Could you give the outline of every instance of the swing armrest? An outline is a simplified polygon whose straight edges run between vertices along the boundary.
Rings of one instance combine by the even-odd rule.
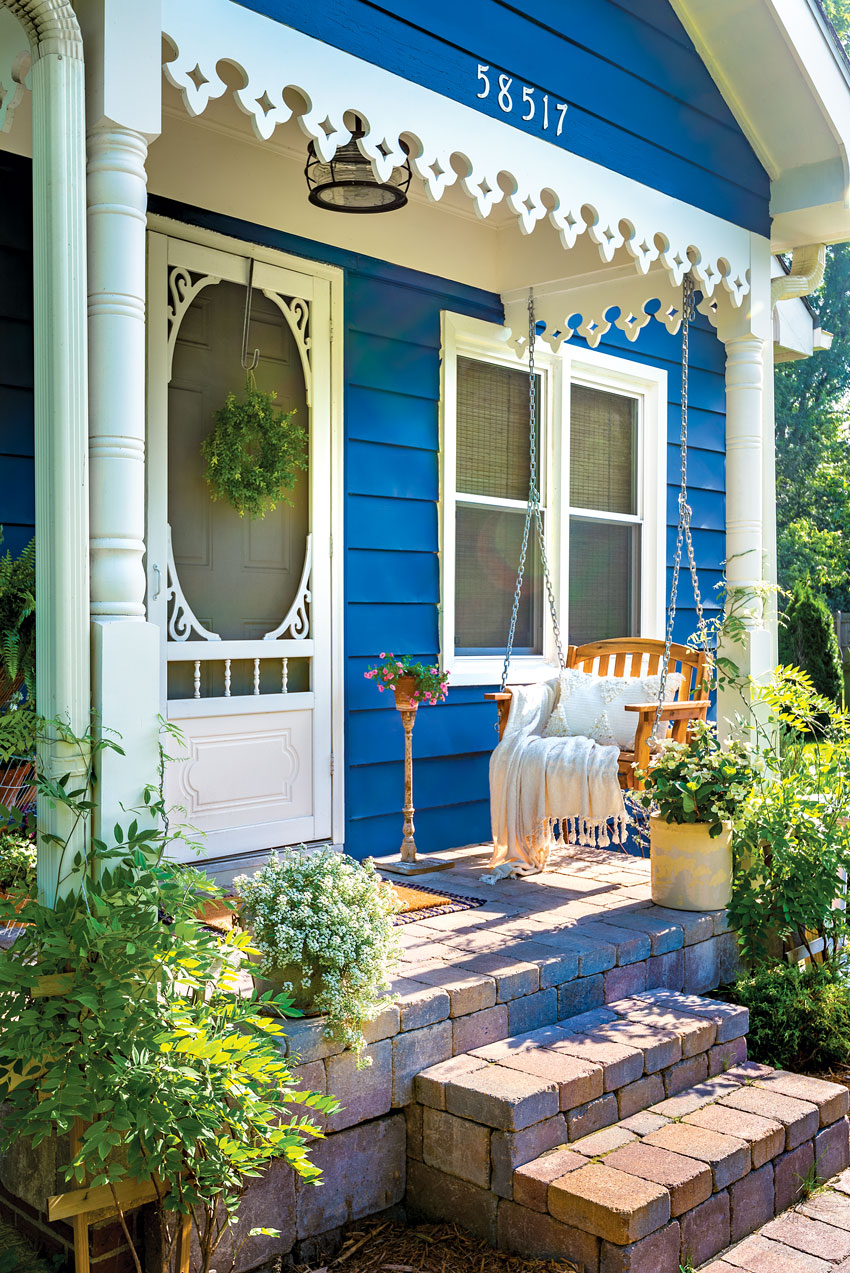
[[[497,704],[498,716],[498,721],[499,741],[501,741],[506,726],[510,708],[512,693],[510,689],[496,692],[488,692],[484,694],[485,700],[493,701]]]
[[[664,704],[660,714],[660,721],[674,721],[673,732],[673,741],[686,742],[687,722],[691,720],[705,720],[711,700],[695,700],[671,701]],[[624,704],[625,710],[639,713],[634,744],[634,766],[646,770],[650,761],[650,739],[657,709],[657,703],[649,704]]]

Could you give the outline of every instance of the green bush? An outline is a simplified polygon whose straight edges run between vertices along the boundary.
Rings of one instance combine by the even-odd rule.
[[[850,1061],[850,987],[845,972],[833,964],[814,964],[803,968],[785,963],[760,969],[752,975],[739,978],[730,989],[730,997],[749,1009],[748,1053],[751,1060],[798,1072],[827,1071],[847,1066]]]
[[[37,852],[34,834],[22,828],[0,828],[0,893],[21,888],[31,893],[36,885]]]
[[[7,551],[0,559],[0,702],[4,702],[25,686],[31,699],[35,696],[35,541],[31,540],[19,557],[15,558]],[[0,545],[4,536],[0,527]]]
[[[781,663],[802,669],[809,674],[817,692],[840,706],[843,700],[843,676],[839,649],[832,616],[823,597],[814,591],[807,581],[795,586],[789,606],[779,632],[779,655]]]
[[[850,827],[846,817],[850,802],[850,717],[830,700],[814,692],[810,678],[798,669],[778,668],[771,683],[756,690],[755,699],[761,722],[761,772],[752,792],[733,824],[734,879],[729,914],[744,962],[750,968],[784,959],[784,954],[801,947],[810,954],[816,941],[822,940],[828,957],[838,957],[850,937],[850,913],[838,905],[844,894],[844,880],[850,873]]]

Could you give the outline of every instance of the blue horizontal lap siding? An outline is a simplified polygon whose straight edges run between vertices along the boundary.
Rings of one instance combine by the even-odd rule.
[[[427,663],[438,658],[439,579],[437,491],[438,455],[440,313],[446,309],[497,323],[503,319],[499,299],[492,294],[152,196],[150,210],[238,238],[339,266],[345,270],[346,431],[345,612],[346,848],[357,857],[396,851],[401,835],[403,734],[389,694],[382,695],[362,674],[383,650],[410,654]],[[416,841],[425,852],[489,839],[487,768],[495,737],[493,708],[482,699],[483,687],[454,687],[446,703],[419,711],[414,734]],[[724,350],[701,315],[692,332],[691,406],[693,538],[703,597],[714,610],[724,551]],[[677,506],[680,369],[680,341],[653,320],[633,344],[615,327],[601,340],[601,350],[665,369],[668,374],[668,563],[672,561]],[[681,581],[677,639],[686,639],[696,628],[696,615],[687,578]]]
[[[4,538],[0,553],[9,550],[17,555],[34,534],[33,399],[32,258],[31,166],[29,160],[3,153],[0,157],[0,182],[16,196],[5,200],[0,207],[0,517]]]
[[[426,6],[418,0],[344,0],[238,0],[244,6],[516,127],[759,233],[769,233],[769,180],[690,40],[666,0],[560,0],[541,0],[532,11],[514,0],[471,0],[465,7],[448,0],[435,0]],[[560,138],[539,131],[542,93],[569,105]],[[530,123],[522,124],[518,107],[524,83],[535,89],[538,113]],[[495,85],[499,72],[511,76],[514,108],[506,114],[499,107]],[[478,63],[490,65],[494,85],[486,99],[479,100]]]

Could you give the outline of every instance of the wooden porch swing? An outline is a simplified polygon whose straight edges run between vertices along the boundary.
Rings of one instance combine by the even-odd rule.
[[[690,274],[683,278],[682,333],[682,401],[680,443],[681,474],[677,536],[665,639],[626,637],[567,647],[566,656],[563,650],[557,608],[548,565],[537,475],[535,344],[537,336],[533,297],[529,292],[529,377],[530,467],[529,493],[516,583],[500,690],[484,696],[497,704],[500,742],[507,724],[513,692],[507,684],[532,522],[535,526],[560,670],[577,669],[603,677],[660,675],[658,700],[651,703],[626,705],[626,710],[637,714],[634,746],[620,751],[618,772],[621,789],[637,789],[636,767],[646,769],[653,752],[669,741],[687,742],[690,721],[706,721],[710,700],[705,697],[709,684],[711,657],[690,529],[691,509],[687,500],[688,351],[689,326],[694,314],[694,288]],[[686,548],[698,619],[699,649],[672,642],[683,544]],[[668,675],[682,673],[679,688],[670,700],[665,699]]]

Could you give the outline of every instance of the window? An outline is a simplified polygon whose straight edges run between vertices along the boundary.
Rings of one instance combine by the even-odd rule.
[[[537,413],[535,434],[546,550],[565,645],[624,635],[663,635],[665,519],[666,374],[628,360],[566,347],[555,356],[541,341],[535,353]],[[492,684],[500,677],[512,608],[523,533],[530,468],[530,418],[527,362],[518,359],[503,328],[451,314],[444,314],[442,422],[442,657],[456,684]],[[515,632],[511,679],[528,681],[549,676],[557,658],[538,545],[531,535]]]

